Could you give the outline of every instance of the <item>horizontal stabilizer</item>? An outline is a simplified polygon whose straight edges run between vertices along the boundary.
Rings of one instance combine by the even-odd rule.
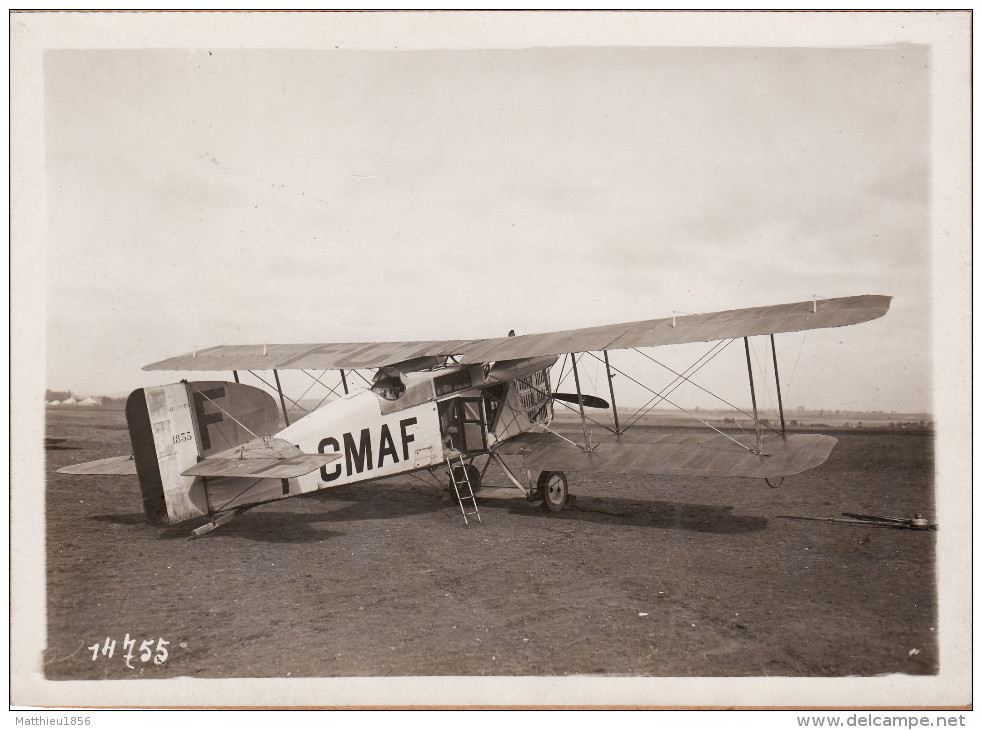
[[[56,472],[67,474],[96,475],[137,475],[136,463],[131,455],[108,458],[60,468]]]
[[[782,440],[780,435],[764,436],[761,455],[752,453],[747,448],[720,434],[686,434],[670,433],[649,435],[644,442],[627,442],[624,438],[611,437],[607,442],[597,444],[588,452],[552,433],[523,433],[505,442],[494,450],[499,454],[525,457],[524,469],[536,470],[585,471],[622,474],[643,474],[655,476],[680,476],[774,478],[793,475],[819,466],[827,460],[837,441],[834,437],[816,434],[793,434]]]
[[[600,409],[607,409],[610,407],[608,402],[601,398],[595,396],[587,395],[578,396],[577,394],[561,393],[552,393],[551,396],[554,399],[578,405],[581,397],[584,408],[585,407]]]
[[[324,454],[306,454],[296,447],[281,439],[258,439],[204,458],[193,466],[180,472],[184,476],[221,477],[241,477],[283,479],[299,477],[312,472],[341,457],[338,453]]]

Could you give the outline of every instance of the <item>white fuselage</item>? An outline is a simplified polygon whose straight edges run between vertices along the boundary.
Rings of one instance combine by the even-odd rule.
[[[343,457],[314,472],[294,480],[298,491],[304,493],[355,482],[381,478],[442,463],[444,458],[436,402],[427,402],[383,415],[381,405],[383,401],[371,390],[358,390],[324,406],[276,434],[276,438],[284,439],[307,453],[336,453]]]
[[[262,479],[243,485],[243,479],[208,479],[208,508],[225,510],[321,490],[444,465],[452,455],[485,453],[493,445],[530,429],[534,423],[546,424],[552,417],[548,380],[549,357],[511,366],[503,383],[479,368],[460,366],[432,372],[404,374],[394,390],[379,382],[371,389],[358,389],[324,405],[272,436],[296,446],[304,453],[336,454],[339,458],[304,476],[280,480]]]

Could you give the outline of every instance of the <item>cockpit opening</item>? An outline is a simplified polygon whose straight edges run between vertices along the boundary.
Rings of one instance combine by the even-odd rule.
[[[386,369],[381,369],[375,376],[371,390],[383,399],[390,401],[395,401],[402,397],[406,391],[406,387],[400,375],[396,372],[386,371]]]

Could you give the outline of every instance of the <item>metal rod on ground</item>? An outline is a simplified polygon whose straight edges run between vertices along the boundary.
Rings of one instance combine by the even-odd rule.
[[[761,449],[761,437],[758,418],[758,414],[754,382],[748,336],[744,338],[748,370],[749,380],[753,409],[753,414],[757,444],[758,454]]]
[[[843,519],[828,517],[821,517],[778,515],[777,518],[784,519],[827,522],[833,524],[849,524],[870,527],[878,527],[898,529],[923,530],[937,530],[938,526],[920,518],[898,522],[892,519]]]
[[[342,368],[340,371],[342,384],[346,395],[349,394],[349,390],[344,369]]]
[[[576,390],[578,398],[579,408],[584,436],[585,447],[589,452],[590,448],[589,436],[587,428],[581,389],[577,366],[576,355],[572,354],[572,363]]]
[[[609,387],[609,391],[611,398],[611,403],[613,414],[616,435],[620,434],[619,422],[612,381],[612,375],[610,367],[608,353],[605,349],[603,353]]]
[[[781,427],[781,432],[782,438],[786,438],[786,431],[782,397],[779,376],[774,334],[772,333],[770,336],[775,379],[779,408]]]
[[[279,396],[286,426],[290,425],[284,398],[278,373],[278,372],[275,368],[273,372]]]

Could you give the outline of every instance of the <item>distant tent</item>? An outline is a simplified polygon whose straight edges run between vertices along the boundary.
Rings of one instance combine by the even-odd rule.
[[[53,406],[58,406],[62,403],[58,400],[53,400],[48,403],[48,405]]]
[[[98,401],[91,397],[88,397],[78,403],[79,406],[93,406],[100,405]]]
[[[61,405],[76,405],[79,403],[78,402],[74,396],[70,396],[70,397],[62,401]]]

